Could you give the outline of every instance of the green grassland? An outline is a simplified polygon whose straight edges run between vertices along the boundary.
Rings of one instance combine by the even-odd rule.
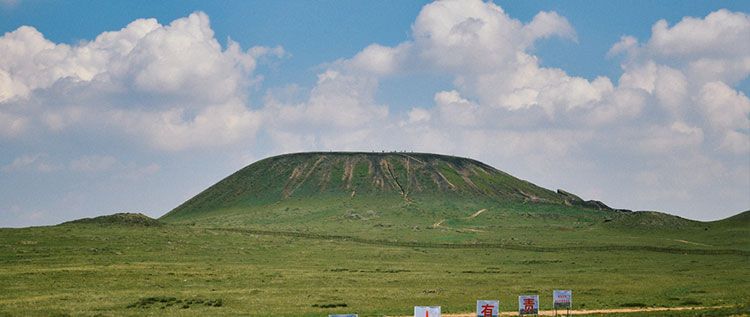
[[[357,313],[361,316],[411,315],[415,305],[441,306],[444,313],[472,313],[477,299],[498,299],[503,311],[517,311],[517,295],[540,294],[542,310],[550,310],[553,289],[572,289],[574,309],[649,307],[697,307],[706,309],[634,313],[634,316],[724,316],[750,314],[750,211],[716,222],[697,222],[657,212],[632,212],[610,209],[600,202],[586,201],[568,192],[547,190],[479,162],[455,157],[414,153],[301,153],[262,160],[238,171],[156,220],[137,214],[117,214],[44,227],[0,230],[0,316],[120,316],[169,315],[325,316],[337,313]]]
[[[541,294],[542,310],[550,310],[552,289],[572,289],[575,309],[636,307],[726,306],[731,307],[696,311],[670,312],[674,315],[704,314],[721,316],[748,312],[750,297],[750,252],[747,247],[748,225],[740,219],[687,225],[666,230],[648,229],[633,231],[628,228],[634,220],[592,224],[578,229],[526,228],[520,225],[527,216],[520,214],[517,227],[496,228],[500,238],[482,238],[473,233],[440,228],[410,231],[410,238],[401,245],[393,239],[361,236],[356,240],[344,235],[307,235],[299,231],[266,231],[244,227],[220,227],[113,221],[69,223],[58,226],[0,230],[0,315],[78,315],[101,316],[141,315],[248,315],[323,316],[334,313],[355,312],[361,316],[410,315],[415,305],[441,305],[444,313],[473,311],[476,299],[500,299],[502,310],[515,311],[518,294]],[[647,246],[658,246],[664,249],[643,249]],[[456,222],[457,228],[469,226]]]

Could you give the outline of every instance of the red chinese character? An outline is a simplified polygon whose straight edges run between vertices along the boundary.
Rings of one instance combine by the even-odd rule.
[[[526,313],[530,312],[534,312],[534,307],[535,305],[534,298],[525,298],[523,299],[524,303],[524,312]]]
[[[482,306],[480,306],[484,309],[480,312],[482,313],[484,317],[492,317],[493,315],[492,316],[494,306],[492,305],[487,304]]]

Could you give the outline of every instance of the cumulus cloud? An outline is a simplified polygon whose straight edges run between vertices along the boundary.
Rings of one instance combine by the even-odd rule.
[[[402,127],[408,124],[412,124],[429,121],[431,118],[431,114],[427,109],[421,108],[412,108],[408,114],[408,118],[406,121],[402,121],[400,124]]]
[[[27,127],[29,123],[29,119],[23,116],[16,115],[12,113],[6,113],[0,112],[0,136],[6,136],[11,137],[19,134],[23,132]]]
[[[508,16],[499,5],[478,1],[439,1],[427,5],[422,9],[412,28],[419,55],[442,69],[458,72],[468,70],[473,72],[485,70],[489,68],[496,70],[505,66],[512,66],[519,58],[524,59],[517,54],[526,50],[538,39],[555,35],[574,38],[575,32],[566,19],[553,12],[541,12],[529,23],[525,25],[519,21]]]
[[[746,52],[750,51],[750,42],[746,40],[750,35],[750,15],[740,12],[731,12],[725,8],[711,13],[704,18],[686,17],[670,28],[665,20],[661,20],[652,26],[652,35],[645,47],[653,53],[668,57],[672,57],[694,59],[712,57],[746,57]]]
[[[18,157],[10,164],[4,166],[0,169],[4,172],[32,171],[43,172],[53,172],[61,169],[62,167],[49,161],[49,155],[46,153],[38,153],[31,155],[25,155]]]
[[[721,138],[721,143],[720,148],[736,153],[750,153],[750,99],[741,92],[736,91],[725,84],[721,82],[711,82],[704,85],[699,92],[697,99],[702,111],[708,119],[711,127]]]
[[[750,17],[744,13],[719,10],[709,14],[704,18],[687,17],[671,27],[663,19],[653,25],[651,39],[641,44],[635,38],[626,36],[610,50],[610,54],[625,53],[624,72],[620,79],[618,88],[629,88],[643,91],[650,100],[648,104],[655,110],[651,113],[664,112],[663,124],[679,121],[702,129],[705,140],[711,149],[726,153],[745,154],[750,153],[750,103],[744,93],[732,87],[750,75],[750,44],[744,39],[750,37]]]
[[[281,47],[272,48],[256,47],[243,51],[237,42],[229,40],[225,49],[215,40],[208,16],[201,12],[196,12],[185,18],[178,19],[167,25],[161,25],[154,19],[141,19],[134,21],[121,30],[101,33],[95,40],[72,46],[53,43],[32,27],[24,26],[0,37],[0,51],[5,52],[0,59],[0,121],[6,123],[0,131],[6,137],[20,134],[30,128],[29,122],[37,120],[54,132],[75,128],[95,122],[109,123],[109,128],[145,139],[147,143],[161,149],[177,150],[191,147],[233,143],[245,138],[252,138],[260,123],[258,115],[245,106],[246,88],[260,80],[253,74],[259,57],[269,55],[280,56],[285,53]]]
[[[557,106],[577,107],[602,98],[602,94],[612,88],[607,78],[599,78],[594,86],[583,79],[570,77],[561,70],[540,67],[537,58],[527,52],[537,40],[553,36],[575,39],[575,32],[566,19],[553,12],[539,12],[530,23],[525,24],[508,16],[498,5],[477,1],[442,1],[425,6],[413,24],[415,54],[427,62],[437,71],[448,71],[455,76],[454,82],[460,94],[466,98],[478,100],[482,105],[511,109],[541,107],[552,117]],[[549,93],[555,89],[566,93]]]
[[[725,8],[708,14],[705,18],[687,17],[670,27],[665,20],[661,20],[653,25],[651,38],[643,43],[639,43],[637,39],[631,36],[623,36],[620,41],[610,49],[609,55],[625,54],[628,61],[625,67],[644,64],[651,61],[681,69],[691,78],[700,84],[712,81],[721,81],[731,86],[735,85],[750,74],[750,43],[746,40],[750,35],[750,17],[747,13],[727,11]]]
[[[414,40],[401,43],[391,48],[373,43],[351,58],[337,61],[320,74],[317,86],[311,90],[309,101],[293,104],[280,102],[278,97],[266,98],[267,117],[299,134],[308,133],[302,127],[314,125],[326,130],[330,128],[346,129],[349,136],[380,136],[372,139],[387,140],[401,144],[406,133],[394,131],[395,127],[403,128],[410,124],[445,124],[469,128],[492,123],[487,118],[487,112],[500,113],[504,110],[528,109],[535,114],[546,113],[552,118],[557,108],[587,107],[592,103],[602,99],[604,94],[612,90],[612,84],[604,76],[592,82],[568,76],[562,70],[539,67],[537,58],[527,53],[537,39],[558,36],[575,40],[576,34],[566,19],[553,12],[539,12],[531,22],[525,24],[508,16],[499,5],[477,1],[439,1],[423,7],[412,27]],[[455,90],[438,92],[434,95],[435,109],[414,108],[404,120],[393,119],[386,106],[373,104],[373,96],[382,77],[397,74],[405,75],[426,72],[449,74],[454,76]],[[341,139],[339,131],[332,134],[318,133],[318,140]],[[508,118],[501,120],[517,126]],[[510,118],[516,115],[505,112]]]
[[[290,100],[288,92],[282,91],[269,92],[265,99],[263,113],[264,127],[274,140],[275,152],[284,152],[317,149],[361,149],[363,145],[368,144],[375,148],[373,134],[392,124],[388,122],[389,111],[387,106],[374,104],[374,96],[379,80],[369,74],[356,73],[339,69],[329,69],[318,75],[317,85],[311,90],[307,99],[300,102],[294,102]]]
[[[409,42],[406,42],[394,48],[384,46],[377,44],[372,44],[361,51],[350,60],[344,62],[344,66],[355,72],[369,73],[381,76],[385,75],[389,75],[401,70],[406,63],[406,58],[408,58],[413,45]]]

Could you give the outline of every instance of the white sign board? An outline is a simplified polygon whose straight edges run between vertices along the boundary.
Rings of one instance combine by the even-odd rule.
[[[439,306],[415,306],[414,309],[414,317],[440,317],[441,315],[441,307]]]
[[[539,315],[539,295],[526,295],[524,296],[519,296],[519,315]]]
[[[487,300],[477,300],[477,317],[497,317],[499,313],[499,301]]]
[[[553,290],[553,300],[554,298],[553,307],[556,308],[572,308],[572,290]]]

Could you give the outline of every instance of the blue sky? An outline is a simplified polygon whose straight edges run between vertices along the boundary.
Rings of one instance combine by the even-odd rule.
[[[224,1],[60,1],[0,0],[0,156],[0,227],[56,224],[68,220],[118,212],[141,212],[156,218],[241,167],[268,156],[290,152],[318,150],[407,150],[445,153],[475,158],[522,178],[551,189],[561,188],[620,208],[662,211],[698,220],[718,220],[750,208],[750,35],[750,4],[745,1],[513,1],[503,2],[457,1]]]

